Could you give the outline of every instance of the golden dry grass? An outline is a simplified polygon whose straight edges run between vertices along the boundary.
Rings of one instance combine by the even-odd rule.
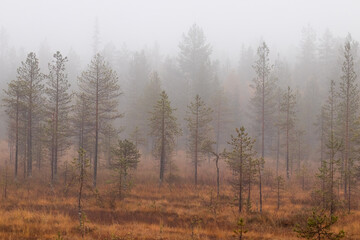
[[[111,173],[104,169],[100,172],[98,188],[98,195],[87,188],[84,198],[84,211],[87,217],[85,239],[106,239],[110,240],[131,239],[192,239],[192,230],[194,239],[233,239],[233,231],[236,227],[236,221],[239,216],[231,187],[225,182],[230,173],[223,173],[222,178],[221,198],[217,199],[213,181],[214,173],[211,164],[202,168],[201,183],[197,188],[192,185],[191,169],[182,171],[189,174],[179,174],[182,182],[170,185],[164,184],[163,188],[158,188],[154,162],[147,160],[140,165],[137,173],[134,177],[136,183],[124,200],[113,200],[113,194],[114,184],[107,181],[111,178]],[[0,239],[67,239],[71,240],[82,239],[78,224],[78,218],[76,204],[76,187],[71,188],[68,193],[64,195],[64,185],[61,180],[52,188],[48,182],[47,168],[41,174],[35,172],[32,179],[13,181],[9,175],[8,197],[2,200],[0,206]],[[286,240],[297,239],[292,227],[297,223],[305,221],[312,208],[318,204],[312,193],[316,187],[311,181],[315,182],[312,178],[307,184],[307,189],[302,191],[299,183],[295,181],[287,184],[282,192],[281,208],[277,211],[276,190],[273,184],[265,184],[263,214],[258,213],[258,189],[254,185],[252,197],[252,212],[240,214],[244,219],[248,231],[245,235],[245,239],[278,239]],[[333,230],[344,229],[347,234],[347,239],[360,239],[360,212],[354,204],[355,209],[350,215],[338,211],[339,221]],[[196,217],[202,219],[191,228],[191,223]],[[57,238],[58,234],[62,237]]]

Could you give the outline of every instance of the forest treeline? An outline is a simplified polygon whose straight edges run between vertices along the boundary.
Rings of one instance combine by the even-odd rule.
[[[53,185],[60,179],[59,168],[69,159],[69,152],[80,152],[75,158],[81,163],[89,159],[93,186],[96,188],[98,171],[107,168],[116,170],[120,180],[119,195],[127,179],[128,171],[136,169],[141,154],[154,156],[159,172],[159,186],[165,181],[175,181],[177,166],[173,154],[176,149],[186,151],[193,168],[193,183],[197,186],[199,167],[206,159],[215,158],[217,173],[217,194],[220,194],[219,161],[224,160],[233,174],[231,183],[237,196],[238,208],[241,213],[244,205],[251,209],[251,189],[254,184],[259,192],[259,210],[262,211],[264,174],[267,170],[274,172],[279,190],[283,182],[301,175],[303,187],[309,172],[315,172],[321,184],[319,191],[323,206],[333,214],[340,205],[350,211],[354,203],[352,197],[359,175],[359,94],[357,73],[359,72],[358,43],[349,35],[342,39],[334,38],[328,30],[317,44],[315,32],[309,27],[304,29],[300,56],[295,67],[291,68],[286,59],[271,52],[266,42],[261,41],[256,50],[243,47],[237,72],[227,64],[211,59],[212,48],[201,28],[194,24],[183,36],[179,44],[178,56],[162,58],[157,47],[151,50],[130,52],[125,48],[118,50],[112,45],[108,45],[101,51],[99,47],[98,30],[94,33],[94,55],[86,67],[79,71],[79,58],[73,50],[67,57],[57,50],[48,62],[40,62],[36,53],[31,52],[17,65],[17,70],[12,79],[6,79],[8,84],[3,93],[2,101],[7,117],[8,138],[10,159],[15,179],[31,177],[35,171],[49,170],[50,181]],[[2,48],[1,60],[10,59],[12,51]],[[314,166],[320,170],[311,171]]]

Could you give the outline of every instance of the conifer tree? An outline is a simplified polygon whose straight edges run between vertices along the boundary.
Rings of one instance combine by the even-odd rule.
[[[275,78],[270,76],[271,71],[272,67],[269,60],[269,49],[264,41],[259,47],[257,51],[258,58],[255,62],[253,67],[256,73],[256,78],[253,79],[254,85],[251,85],[255,92],[254,96],[251,100],[251,104],[253,105],[255,113],[255,119],[259,121],[257,121],[259,128],[262,127],[259,131],[261,136],[261,157],[265,159],[265,135],[266,129],[264,128],[270,127],[270,119],[274,111],[273,106],[275,106],[274,101],[274,92],[276,88],[276,83]]]
[[[302,225],[297,224],[294,229],[294,230],[298,235],[298,237],[306,239],[316,239],[320,240],[325,239],[329,239],[334,240],[341,239],[345,237],[345,233],[342,229],[338,233],[332,232],[331,231],[331,227],[337,222],[338,218],[338,217],[332,215],[328,216],[322,212],[318,213],[318,212],[313,211],[312,215],[308,218],[306,224]]]
[[[112,159],[111,147],[114,140],[118,139],[120,134],[122,131],[122,129],[116,129],[113,125],[115,124],[107,123],[101,128],[101,148],[103,152],[104,156],[104,157],[106,160],[106,167],[110,168],[111,167]]]
[[[255,62],[253,67],[256,73],[256,76],[253,81],[255,85],[249,85],[254,89],[255,93],[253,98],[251,100],[255,114],[256,124],[256,128],[261,127],[260,131],[261,139],[261,157],[264,161],[265,157],[265,132],[270,132],[266,129],[271,128],[271,124],[272,116],[275,110],[274,107],[276,106],[274,103],[276,84],[276,79],[270,75],[272,67],[269,60],[269,49],[264,41],[257,49],[258,58]],[[260,206],[260,212],[262,209],[262,174],[263,164],[259,168],[259,184]]]
[[[100,123],[103,125],[123,116],[118,111],[118,104],[121,93],[116,72],[113,71],[109,65],[100,54],[96,54],[88,66],[87,70],[82,72],[81,76],[79,78],[81,91],[85,94],[85,98],[88,102],[89,106],[91,109],[91,113],[94,117],[94,134],[95,138],[93,172],[93,186],[96,187],[99,152],[99,143]]]
[[[161,92],[161,83],[160,78],[157,72],[152,72],[149,77],[149,79],[141,95],[138,99],[135,111],[132,116],[136,116],[136,124],[135,129],[138,128],[142,132],[147,133],[150,131],[149,126],[147,121],[151,114],[149,110],[155,105]],[[146,134],[146,139],[142,143],[143,146],[146,147],[147,152],[151,152],[151,146],[153,143],[153,138]],[[141,143],[141,136],[139,139]]]
[[[54,59],[48,66],[49,68],[49,72],[46,91],[48,97],[47,110],[51,117],[51,164],[52,168],[51,172],[52,180],[53,181],[57,174],[58,164],[58,159],[70,145],[69,138],[69,117],[71,106],[72,94],[69,93],[70,84],[68,82],[65,70],[65,65],[67,61],[67,57],[63,57],[59,51],[53,55]]]
[[[230,123],[233,121],[231,117],[231,110],[229,107],[229,103],[228,98],[223,87],[219,86],[218,89],[216,89],[214,94],[212,98],[211,105],[213,110],[212,119],[213,117],[212,125],[214,130],[215,144],[215,151],[218,155],[219,153],[219,149],[221,145],[226,143],[225,136],[226,134],[229,130]]]
[[[234,178],[231,183],[235,192],[237,192],[238,207],[238,211],[242,213],[243,201],[243,194],[245,171],[245,163],[251,161],[255,157],[256,153],[253,148],[255,141],[249,136],[244,127],[239,128],[241,129],[236,128],[236,135],[231,135],[231,141],[228,143],[232,149],[231,153],[226,151],[225,156],[228,167],[233,171]]]
[[[78,211],[79,223],[79,227],[82,233],[82,236],[84,236],[84,231],[85,216],[83,210],[83,196],[84,190],[87,186],[88,178],[89,174],[88,172],[89,164],[89,160],[86,156],[86,152],[82,149],[80,147],[79,152],[79,158],[75,158],[72,163],[74,168],[74,175],[75,179],[78,183],[78,192],[77,203]]]
[[[187,118],[184,118],[187,122],[189,134],[188,141],[188,151],[191,157],[192,161],[194,165],[194,184],[197,185],[198,173],[198,167],[200,164],[203,156],[202,155],[201,147],[205,141],[209,139],[210,129],[211,131],[210,123],[212,120],[212,115],[211,117],[212,112],[211,108],[207,107],[204,101],[200,97],[199,95],[196,95],[194,101],[190,103],[188,107]]]
[[[337,101],[335,89],[335,81],[330,81],[330,86],[328,98],[323,108],[325,113],[326,139],[326,144],[325,144],[329,158],[323,165],[323,172],[325,172],[325,179],[326,189],[324,189],[324,193],[328,196],[330,215],[333,215],[335,211],[335,206],[336,200],[335,196],[334,189],[336,182],[336,172],[339,164],[339,160],[335,157],[338,153],[342,149],[343,145],[336,133],[335,122],[336,124],[336,119]]]
[[[136,126],[132,133],[130,135],[130,139],[135,145],[137,149],[140,145],[144,145],[145,143],[145,138],[144,138],[142,133],[139,128],[139,127]]]
[[[92,109],[88,106],[90,106],[90,101],[86,97],[85,93],[79,93],[79,92],[75,94],[75,103],[73,107],[72,120],[72,126],[75,132],[73,136],[77,138],[76,141],[79,149],[85,149],[88,154],[93,152],[93,142],[91,137],[93,128],[93,121],[87,116],[90,116]]]
[[[280,208],[280,190],[283,189],[284,181],[283,177],[279,175],[279,176],[276,177],[277,193],[277,210],[281,209]]]
[[[140,158],[140,154],[138,150],[135,145],[131,142],[125,139],[126,140],[119,140],[115,146],[112,150],[112,152],[115,158],[112,165],[113,169],[117,174],[118,184],[118,194],[120,199],[124,198],[123,197],[123,189],[128,187],[128,181],[127,174],[128,176],[128,171],[132,169],[136,169]]]
[[[221,196],[220,195],[220,175],[219,162],[220,156],[224,155],[219,153],[218,153],[213,149],[212,145],[216,143],[212,141],[207,139],[202,144],[201,148],[202,152],[207,153],[211,153],[214,157],[215,155],[215,162],[217,175],[216,179],[217,185],[217,197]]]
[[[10,125],[9,132],[15,132],[15,152],[14,171],[14,175],[17,179],[18,172],[20,140],[19,131],[21,131],[20,126],[21,128],[21,122],[26,122],[22,118],[21,112],[25,111],[24,106],[24,93],[23,95],[24,87],[24,82],[20,80],[12,80],[8,85],[8,89],[4,91],[6,95],[3,99],[3,102],[6,108],[6,112],[10,120]]]
[[[352,160],[354,160],[354,156],[351,150],[351,145],[353,136],[352,134],[355,130],[356,126],[355,123],[357,116],[359,105],[360,96],[359,93],[358,85],[356,81],[357,75],[354,69],[354,59],[353,52],[354,43],[349,34],[344,45],[343,53],[344,61],[342,67],[342,73],[341,80],[339,86],[339,116],[341,121],[344,125],[342,131],[343,131],[344,153],[344,193],[347,199],[348,211],[350,211],[351,195],[351,176],[350,171],[352,167]]]
[[[180,67],[182,71],[185,75],[189,82],[190,88],[188,92],[192,93],[192,95],[199,94],[206,100],[209,100],[210,92],[210,86],[209,82],[211,74],[211,68],[210,55],[212,51],[210,44],[207,43],[205,35],[202,29],[197,25],[193,24],[187,33],[183,35],[183,39],[179,44],[180,53],[178,58]]]
[[[38,117],[43,111],[42,105],[43,101],[43,92],[44,86],[42,82],[45,76],[40,71],[38,58],[37,58],[35,53],[31,52],[27,55],[26,61],[21,63],[21,66],[17,70],[18,80],[24,82],[24,91],[23,91],[26,107],[27,124],[26,129],[27,141],[26,145],[27,149],[26,153],[27,159],[27,177],[32,176],[33,150],[33,133],[36,132],[36,120],[39,120]]]
[[[295,120],[296,114],[295,109],[296,101],[296,97],[291,88],[289,86],[286,91],[283,95],[283,97],[281,105],[281,111],[283,115],[283,118],[280,124],[281,124],[282,129],[285,130],[286,136],[285,134],[286,148],[286,174],[288,180],[290,177],[290,170],[289,166],[290,154],[290,138],[293,130],[295,126]]]
[[[155,140],[154,145],[154,156],[160,158],[159,168],[160,166],[159,179],[159,186],[161,186],[164,179],[164,174],[167,161],[168,162],[175,145],[175,137],[179,135],[181,131],[178,125],[177,120],[174,114],[175,109],[173,109],[167,95],[165,91],[162,91],[156,104],[155,104],[151,113],[150,123],[151,133]]]

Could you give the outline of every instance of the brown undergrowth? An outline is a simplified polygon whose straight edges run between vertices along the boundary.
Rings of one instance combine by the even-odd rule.
[[[308,182],[305,190],[294,180],[286,184],[281,193],[281,207],[277,211],[277,192],[269,176],[263,192],[264,199],[263,213],[258,213],[258,191],[256,185],[253,186],[251,211],[239,214],[236,205],[235,195],[226,179],[232,175],[223,171],[221,186],[221,196],[217,198],[211,162],[204,165],[199,186],[195,187],[192,183],[191,175],[177,173],[179,177],[177,181],[171,184],[166,183],[159,189],[153,162],[148,159],[140,168],[134,178],[134,186],[123,200],[114,199],[114,184],[110,181],[112,173],[104,168],[100,171],[98,188],[97,192],[89,188],[85,191],[83,204],[86,217],[84,239],[105,239],[109,240],[132,239],[150,239],[154,240],[163,239],[234,239],[233,233],[236,228],[237,219],[241,216],[245,221],[245,239],[281,239],[285,240],[297,239],[293,229],[296,223],[304,222],[313,208],[318,207],[319,203],[312,195],[316,186]],[[0,205],[0,239],[67,239],[71,240],[82,239],[81,232],[78,228],[78,215],[76,205],[76,188],[71,188],[66,192],[62,178],[52,187],[48,181],[46,166],[42,171],[35,172],[33,177],[26,179],[21,178],[16,181],[9,175],[9,181],[7,199],[3,198]],[[339,220],[333,230],[344,229],[347,234],[347,239],[360,239],[360,212],[355,205],[351,215],[338,211]]]

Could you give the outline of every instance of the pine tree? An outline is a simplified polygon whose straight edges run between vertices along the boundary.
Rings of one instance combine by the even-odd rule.
[[[343,146],[342,142],[338,138],[336,134],[335,122],[336,122],[335,116],[337,108],[337,101],[335,89],[335,82],[332,80],[330,83],[329,95],[326,103],[324,107],[326,124],[326,146],[329,158],[327,163],[328,167],[327,176],[327,180],[325,181],[327,188],[325,191],[329,198],[330,205],[329,207],[330,211],[330,215],[333,215],[335,211],[335,205],[336,201],[334,191],[336,190],[334,189],[336,182],[336,175],[337,165],[339,165],[339,161],[336,158],[336,156]],[[324,167],[326,170],[326,166],[324,163]]]
[[[73,107],[73,112],[71,117],[72,119],[72,127],[74,130],[74,134],[77,139],[75,140],[78,144],[78,148],[84,149],[90,156],[93,151],[93,143],[92,130],[94,129],[93,125],[94,125],[93,121],[88,117],[92,114],[92,109],[88,106],[90,106],[90,101],[86,97],[85,93],[75,93],[75,104]]]
[[[78,211],[79,223],[79,227],[82,232],[82,236],[84,236],[84,231],[85,215],[83,211],[83,193],[86,186],[87,188],[88,177],[89,160],[86,156],[86,152],[82,149],[80,147],[79,152],[79,158],[75,158],[72,163],[75,171],[75,178],[79,185],[77,186],[79,187],[78,194],[77,203]]]
[[[359,104],[360,97],[358,88],[358,84],[356,82],[357,75],[354,69],[354,62],[353,49],[354,43],[349,34],[344,45],[344,61],[342,67],[342,74],[340,83],[339,98],[340,118],[344,125],[343,129],[344,149],[344,192],[347,197],[348,201],[348,211],[350,211],[350,202],[351,196],[350,187],[351,183],[350,177],[351,161],[354,157],[351,150],[351,145],[352,133],[355,129],[355,123],[357,116]]]
[[[231,135],[231,141],[227,143],[231,146],[232,150],[231,152],[227,152],[224,154],[229,168],[233,171],[234,178],[231,183],[235,192],[237,192],[238,198],[238,211],[242,213],[243,201],[243,194],[245,171],[245,164],[250,161],[255,157],[256,153],[253,148],[255,141],[249,136],[244,127],[239,128],[241,129],[236,128],[236,136]]]
[[[217,176],[216,175],[217,189],[217,197],[221,196],[220,195],[220,173],[219,162],[220,156],[224,155],[219,153],[218,153],[213,149],[212,145],[216,143],[208,139],[204,141],[203,142],[201,148],[202,152],[205,153],[211,153],[214,157],[215,155],[215,161]]]
[[[295,120],[296,114],[295,109],[296,101],[296,97],[290,87],[288,87],[286,92],[283,95],[283,97],[281,105],[281,109],[280,109],[283,115],[283,118],[280,124],[281,124],[282,129],[286,132],[285,138],[286,144],[286,174],[288,180],[290,177],[290,170],[289,166],[290,154],[290,138],[293,130],[295,126]]]
[[[137,148],[142,145],[145,145],[145,138],[144,138],[142,133],[139,128],[140,127],[135,127],[135,129],[133,131],[130,135],[130,140],[135,144],[136,148]]]
[[[118,111],[118,107],[119,97],[121,94],[119,85],[117,75],[104,60],[104,59],[100,54],[96,54],[88,66],[87,70],[83,72],[79,78],[80,84],[80,88],[85,95],[85,99],[87,99],[91,109],[91,114],[94,115],[95,121],[94,123],[95,131],[94,161],[93,186],[96,187],[99,151],[99,143],[100,123],[103,125],[116,119],[121,117],[121,115]]]
[[[194,184],[197,185],[198,173],[198,167],[200,164],[203,156],[202,155],[201,147],[204,141],[208,140],[210,136],[209,135],[211,129],[210,124],[212,120],[212,115],[211,117],[212,112],[211,108],[207,107],[204,101],[200,97],[199,95],[196,95],[194,101],[190,103],[188,107],[187,118],[184,118],[187,122],[189,134],[188,141],[188,151],[191,157],[192,161],[194,165]]]
[[[320,240],[327,239],[335,240],[344,238],[345,236],[345,232],[341,229],[338,233],[334,233],[329,230],[331,230],[331,226],[335,224],[337,222],[338,218],[339,217],[333,216],[328,216],[326,215],[322,212],[318,213],[314,211],[313,211],[312,215],[308,218],[305,226],[302,226],[298,224],[295,226],[294,230],[298,235],[298,237],[308,239],[316,239]]]
[[[184,33],[182,41],[179,44],[180,51],[178,59],[179,59],[179,64],[182,71],[185,75],[189,82],[191,88],[190,92],[194,95],[199,93],[205,100],[209,100],[210,92],[209,86],[211,86],[208,81],[209,81],[211,74],[211,68],[210,55],[212,51],[210,45],[206,42],[206,38],[202,29],[194,23],[191,27],[186,35]]]
[[[261,155],[262,159],[265,159],[265,132],[268,132],[267,128],[270,127],[271,129],[271,121],[273,117],[274,110],[274,101],[276,85],[276,79],[270,75],[272,67],[269,60],[269,49],[264,41],[258,48],[257,52],[258,58],[255,62],[253,67],[256,73],[257,77],[253,79],[254,85],[251,85],[255,92],[254,96],[251,100],[255,114],[256,124],[256,128],[261,127],[260,131],[261,139]],[[259,184],[260,206],[260,212],[262,209],[262,183],[261,179],[263,166],[259,166]]]
[[[269,49],[264,41],[259,47],[257,51],[258,58],[255,62],[253,67],[255,71],[257,76],[253,79],[254,85],[251,85],[255,92],[254,96],[251,100],[251,104],[253,105],[255,113],[255,117],[259,122],[260,131],[256,131],[261,133],[261,157],[265,159],[265,135],[266,127],[270,127],[270,120],[274,111],[273,106],[275,106],[274,101],[274,92],[276,88],[276,83],[275,78],[270,76],[271,71],[272,67],[269,61]]]
[[[119,183],[118,190],[118,194],[120,199],[124,198],[123,197],[123,189],[128,187],[128,171],[132,169],[136,169],[140,158],[140,154],[138,150],[135,145],[131,142],[125,139],[126,140],[119,140],[116,145],[113,149],[112,152],[115,158],[112,166],[113,170],[117,173],[118,185]]]
[[[3,102],[6,108],[6,112],[10,120],[10,127],[9,132],[15,132],[15,152],[14,171],[14,175],[16,179],[18,174],[19,154],[19,148],[20,140],[19,131],[21,131],[20,126],[21,128],[21,122],[26,122],[21,117],[21,112],[24,112],[25,108],[23,90],[24,92],[24,82],[20,80],[12,80],[8,85],[8,89],[4,91],[6,95],[3,99]]]
[[[24,82],[24,96],[26,104],[27,126],[26,132],[27,136],[27,154],[26,152],[27,160],[27,175],[28,177],[32,175],[33,151],[33,133],[36,132],[36,121],[43,110],[42,108],[43,98],[43,92],[44,86],[42,82],[45,76],[40,71],[38,58],[36,57],[35,53],[32,52],[27,55],[26,61],[21,63],[21,66],[17,70],[18,76],[18,80]]]
[[[59,51],[53,55],[54,59],[49,65],[49,72],[46,91],[48,98],[47,109],[52,118],[51,125],[51,164],[52,168],[51,173],[52,182],[57,177],[58,159],[70,145],[69,138],[69,117],[71,106],[72,94],[69,93],[70,84],[68,82],[65,70],[65,65],[67,61],[67,57],[63,57]]]
[[[164,90],[160,95],[159,99],[156,104],[155,104],[151,113],[150,123],[151,133],[155,140],[154,147],[154,153],[155,157],[159,157],[160,159],[159,185],[161,186],[164,179],[164,175],[166,163],[168,162],[175,145],[175,137],[179,135],[181,131],[177,123],[177,120],[174,114],[175,109],[173,109],[167,95]]]
[[[138,127],[142,133],[143,132],[147,133],[150,131],[147,120],[151,114],[149,111],[156,103],[161,92],[161,83],[160,78],[157,72],[150,73],[149,79],[141,95],[138,99],[137,103],[134,110],[137,111],[132,115],[136,116],[136,121],[137,125],[134,128]],[[144,147],[146,147],[147,152],[151,152],[151,147],[153,140],[151,136],[146,135],[146,141],[143,142]]]
[[[216,145],[215,147],[215,151],[218,155],[220,146],[226,143],[225,136],[229,129],[230,124],[233,120],[231,118],[231,111],[230,111],[228,98],[225,91],[223,87],[219,86],[215,92],[212,98],[211,105],[213,109],[213,115],[212,113],[213,119],[212,123],[214,131]]]
[[[275,123],[276,129],[276,176],[280,175],[279,174],[279,165],[281,146],[281,126],[282,118],[281,105],[282,101],[283,93],[280,87],[276,90],[276,119]]]
[[[113,126],[114,124],[109,123],[105,123],[103,127],[102,125],[101,132],[101,148],[103,151],[104,157],[106,160],[106,167],[110,168],[111,167],[112,159],[111,147],[112,145],[111,143],[115,140],[119,138],[119,136],[122,131],[122,128],[118,129]]]
[[[281,209],[280,208],[280,190],[283,189],[284,181],[283,177],[279,175],[279,176],[276,177],[277,191],[277,210]]]
[[[145,108],[147,113],[152,106],[146,105],[150,108],[146,109],[142,104],[141,106],[147,84],[152,83],[149,80],[150,70],[148,61],[146,56],[144,50],[140,52],[136,52],[132,55],[132,59],[129,66],[127,87],[125,92],[127,96],[125,99],[126,103],[126,117],[125,115],[126,125],[127,129],[131,131],[133,129],[137,126],[142,129],[146,125],[144,121],[147,118],[142,115]],[[155,96],[157,97],[160,92]],[[157,100],[155,97],[155,101]]]

